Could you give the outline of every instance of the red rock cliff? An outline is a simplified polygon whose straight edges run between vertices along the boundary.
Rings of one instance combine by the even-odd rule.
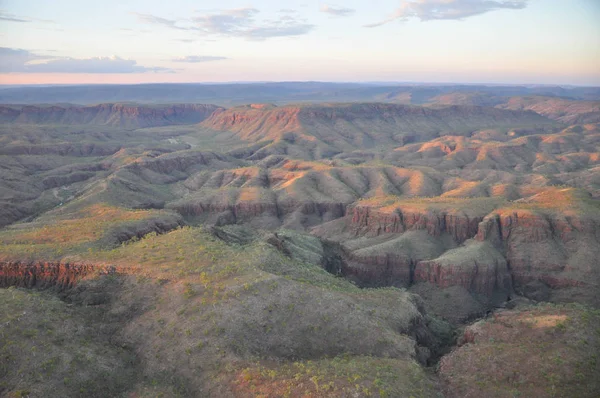
[[[101,266],[89,264],[69,263],[36,262],[28,263],[18,262],[0,261],[0,287],[5,287],[14,286],[32,288],[42,288],[55,287],[62,289],[68,288],[73,286],[81,279],[89,275],[96,274],[109,274],[118,272],[115,266]]]

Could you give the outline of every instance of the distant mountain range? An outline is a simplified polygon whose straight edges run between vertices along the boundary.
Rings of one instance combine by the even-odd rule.
[[[478,93],[479,97],[487,98],[484,104],[505,102],[505,98],[516,96],[541,96],[583,100],[600,100],[600,87],[523,86],[467,85],[430,85],[346,83],[311,82],[278,82],[274,83],[176,84],[102,85],[89,85],[0,87],[0,103],[17,103],[21,104],[58,103],[93,104],[108,102],[173,103],[212,103],[227,106],[259,102],[285,103],[302,102],[340,102],[373,101],[418,104],[435,103],[438,96],[451,93]]]
[[[212,114],[217,109],[224,109],[214,105],[194,104],[183,104],[159,106],[140,106],[133,104],[100,104],[92,106],[66,105],[36,106],[32,105],[16,106],[0,106],[0,123],[63,125],[106,125],[127,128],[138,128],[182,124],[194,124],[202,121]]]

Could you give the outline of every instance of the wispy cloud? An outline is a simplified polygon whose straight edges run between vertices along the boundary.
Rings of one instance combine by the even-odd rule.
[[[33,22],[50,23],[55,23],[55,22],[51,20],[31,18],[23,16],[19,16],[5,11],[5,10],[0,9],[0,21],[10,22],[27,23]]]
[[[225,36],[244,37],[248,39],[261,40],[276,37],[296,36],[305,34],[311,31],[315,26],[306,22],[306,20],[286,15],[274,20],[256,20],[260,10],[253,8],[241,8],[239,9],[223,10],[219,12],[207,14],[193,18],[194,21],[197,25],[198,29],[208,34],[213,34]]]
[[[20,17],[2,10],[0,10],[0,21],[16,22],[27,23],[25,22],[30,22],[33,20],[24,17]]]
[[[404,21],[414,17],[422,21],[439,20],[459,20],[497,10],[504,9],[522,9],[526,7],[529,0],[405,0],[393,15],[381,21],[363,26],[368,27],[377,27],[391,22],[397,20]]]
[[[10,48],[0,47],[0,72],[18,72],[22,71],[27,63],[41,59],[48,58],[50,57],[44,57],[23,49],[16,49]]]
[[[147,67],[139,65],[135,60],[124,59],[116,56],[106,57],[95,57],[82,59],[66,57],[56,57],[42,56],[23,49],[17,49],[0,47],[0,73],[11,73],[15,72],[24,73],[131,73],[158,72],[172,72],[171,69],[159,67]]]
[[[276,24],[269,26],[264,26],[254,27],[244,32],[244,36],[249,39],[262,40],[269,38],[279,37],[300,36],[309,33],[315,26],[308,24],[298,24],[294,23],[288,24],[283,24]]]
[[[323,5],[320,7],[320,11],[326,13],[336,16],[344,17],[347,16],[354,14],[355,10],[350,8],[339,7],[335,7],[327,5]]]
[[[260,10],[250,7],[232,9],[205,11],[200,15],[187,19],[169,19],[147,14],[135,13],[139,20],[146,23],[159,25],[174,29],[193,31],[208,36],[239,37],[251,40],[262,40],[270,38],[302,35],[311,31],[315,27],[303,19],[291,16],[287,12],[278,18],[269,20],[258,18]]]
[[[138,20],[145,23],[162,25],[169,28],[181,30],[189,30],[185,27],[177,26],[177,20],[175,20],[159,17],[154,15],[138,13],[132,13],[137,16]]]
[[[253,23],[255,15],[260,12],[254,8],[240,8],[238,9],[224,10],[217,13],[212,13],[194,17],[193,20],[197,25],[198,28],[206,33],[212,34],[231,35],[240,35]]]
[[[183,56],[185,57],[180,57],[172,59],[173,62],[198,63],[216,61],[229,59],[227,57],[217,56]]]

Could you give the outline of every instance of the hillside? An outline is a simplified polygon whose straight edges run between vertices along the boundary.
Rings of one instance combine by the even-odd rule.
[[[596,352],[600,272],[600,125],[588,118],[588,101],[537,97],[531,104],[511,99],[514,93],[561,92],[555,88],[495,88],[477,93],[454,87],[421,87],[410,92],[411,102],[433,100],[426,105],[372,103],[250,104],[230,108],[193,104],[10,105],[2,107],[0,130],[0,320],[0,396],[227,397],[393,397],[532,396],[571,391],[582,397],[598,396]],[[510,358],[530,358],[538,365],[534,370],[511,362]],[[292,83],[270,87],[279,90],[317,90]],[[594,90],[563,89],[584,98]],[[508,103],[519,109],[499,109]]]
[[[390,145],[397,146],[416,141],[426,141],[442,135],[469,135],[475,130],[491,127],[551,127],[554,123],[533,112],[513,111],[504,111],[491,108],[462,106],[435,108],[377,103],[368,104],[329,104],[292,106],[254,105],[232,108],[222,112],[217,112],[200,124],[200,127],[212,131],[226,131],[245,141],[253,142],[270,141],[269,145],[260,149],[261,156],[268,154],[278,154],[294,151],[302,153],[301,157],[310,156],[314,158],[329,157],[337,153],[358,149],[368,149]]]
[[[509,99],[506,103],[498,106],[503,109],[522,110],[532,110],[551,119],[559,121],[565,124],[579,124],[596,123],[600,122],[600,101],[574,101],[561,98],[543,97],[514,97]]]
[[[159,106],[141,106],[126,104],[100,104],[92,106],[77,106],[73,105],[59,106],[22,106],[10,105],[0,106],[0,123],[11,124],[73,125],[102,125],[126,128],[137,128],[181,124],[191,124],[201,122],[214,112],[223,109],[216,106],[191,104]]]

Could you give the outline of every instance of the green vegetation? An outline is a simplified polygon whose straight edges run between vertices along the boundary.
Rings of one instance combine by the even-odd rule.
[[[600,390],[600,362],[598,356],[600,349],[600,311],[576,304],[564,305],[541,304],[518,311],[504,312],[470,327],[474,341],[459,348],[440,362],[440,372],[451,396],[480,396],[493,397],[536,396],[559,397],[574,396],[595,398]]]
[[[350,396],[373,397],[416,397],[430,398],[443,396],[438,391],[431,375],[415,362],[381,358],[344,356],[330,359],[296,362],[281,365],[273,364],[262,365],[257,363],[242,369],[234,380],[234,391],[243,396],[250,394],[267,398],[304,396],[319,397],[343,397]]]
[[[68,305],[51,294],[10,288],[0,290],[0,358],[0,395],[8,397],[77,396],[97,397],[118,396],[131,388],[131,383],[138,378],[137,362],[134,353],[110,342],[111,334],[110,330],[100,329],[98,313],[102,310]]]
[[[558,132],[554,123],[535,114],[474,107],[414,107],[376,103],[285,106],[246,106],[218,112],[200,124],[164,126],[165,120],[131,119],[128,115],[93,121],[102,125],[2,124],[0,130],[0,283],[48,290],[0,289],[0,395],[12,397],[81,396],[149,397],[205,396],[226,397],[430,397],[476,391],[476,396],[519,394],[559,396],[569,390],[585,397],[598,390],[597,379],[598,313],[585,307],[541,306],[503,314],[475,325],[480,329],[474,341],[445,356],[437,376],[431,366],[455,344],[456,328],[505,300],[507,292],[561,300],[573,299],[594,302],[597,270],[588,261],[597,257],[598,188],[595,176],[597,130],[587,125]],[[390,101],[434,101],[426,94],[396,93]],[[489,101],[488,95],[435,98],[440,101]],[[515,360],[522,376],[512,374]],[[499,287],[500,275],[510,284]],[[524,369],[530,359],[536,370]]]

